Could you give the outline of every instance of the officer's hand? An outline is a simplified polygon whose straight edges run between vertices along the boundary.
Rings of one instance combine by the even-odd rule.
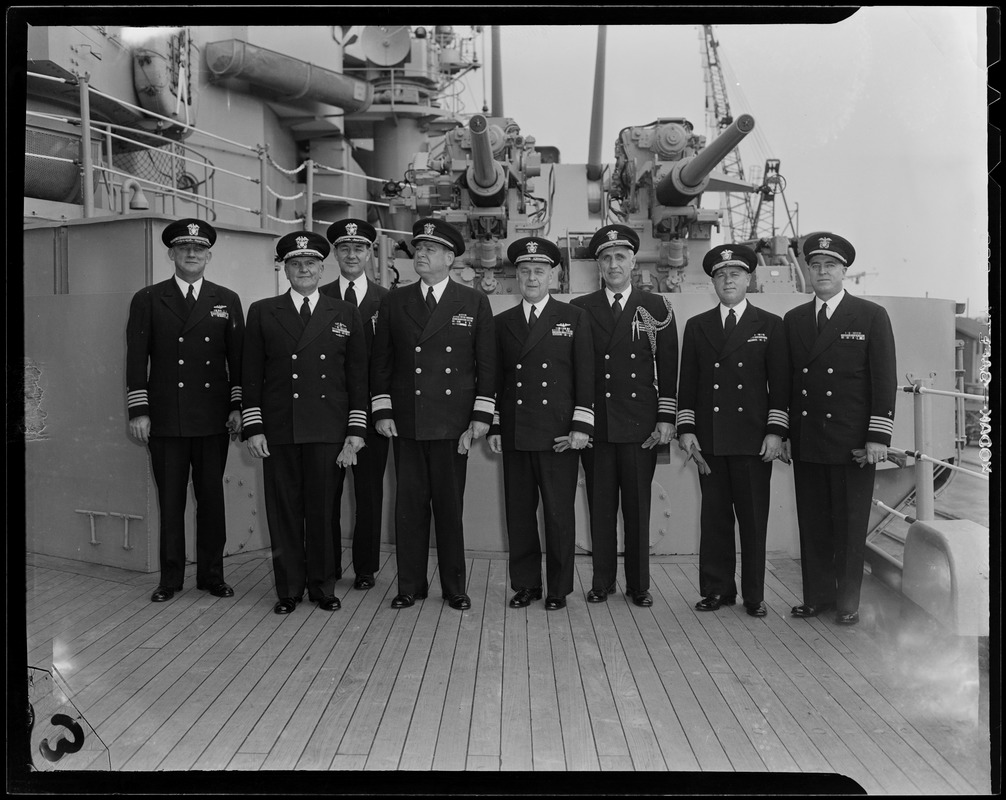
[[[791,443],[788,439],[782,442],[780,453],[778,457],[783,463],[790,464],[792,460],[791,447]]]
[[[773,434],[767,434],[764,439],[759,453],[762,457],[763,462],[769,462],[780,456],[782,449],[782,441],[781,436]]]
[[[129,422],[129,429],[132,436],[141,442],[145,444],[149,441],[149,436],[151,424],[149,416],[144,415],[133,418]]]
[[[590,438],[588,434],[581,432],[570,432],[568,439],[570,448],[574,450],[582,450],[588,446]]]
[[[501,436],[497,434],[488,435],[487,439],[491,452],[498,454],[502,454],[502,443]]]
[[[482,422],[472,421],[469,426],[468,430],[472,433],[472,437],[475,441],[487,434],[490,426],[486,423]]]
[[[240,411],[231,411],[228,417],[227,425],[226,426],[230,434],[231,441],[236,440],[242,429],[242,415]]]
[[[460,454],[465,455],[469,452],[473,439],[471,427],[467,428],[459,438],[457,452]]]
[[[669,444],[674,437],[675,433],[675,429],[673,424],[665,422],[658,422],[655,429],[642,445],[643,448],[650,449],[658,445],[662,445]]]
[[[357,436],[348,436],[337,459],[337,464],[342,468],[358,464],[356,455],[365,445],[365,440]]]
[[[866,442],[866,463],[873,464],[879,463],[887,459],[887,446],[885,445],[873,442]]]
[[[250,437],[246,442],[248,451],[254,458],[264,458],[270,455],[265,434],[257,434]]]
[[[679,449],[689,456],[693,450],[697,451],[701,451],[696,434],[687,433],[679,435]]]
[[[393,419],[386,418],[380,420],[375,423],[375,427],[378,433],[388,438],[396,437],[398,435],[397,428]]]

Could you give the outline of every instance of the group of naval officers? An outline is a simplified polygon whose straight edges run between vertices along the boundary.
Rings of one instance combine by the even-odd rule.
[[[586,479],[593,568],[587,602],[603,603],[616,591],[618,514],[624,526],[624,593],[635,606],[652,607],[649,568],[650,490],[658,455],[674,441],[698,471],[701,491],[698,611],[713,611],[737,603],[735,529],[741,545],[741,597],[747,614],[762,618],[770,485],[774,460],[793,464],[804,601],[790,611],[795,618],[834,612],[837,624],[858,623],[865,544],[875,473],[891,442],[896,388],[894,333],[884,307],[845,292],[843,280],[856,255],[852,243],[833,233],[811,234],[802,247],[815,297],[780,318],[746,299],[758,257],[747,245],[726,244],[711,248],[702,261],[719,303],[686,321],[680,347],[671,302],[632,283],[639,237],[624,224],[605,225],[588,242],[603,288],[563,303],[550,293],[561,263],[558,245],[535,235],[512,241],[507,250],[522,300],[494,317],[486,294],[450,279],[452,264],[466,249],[462,233],[445,220],[426,218],[415,223],[411,242],[418,281],[389,291],[367,277],[377,232],[365,219],[340,219],[322,235],[300,231],[279,237],[274,249],[291,287],[284,294],[252,302],[245,319],[237,294],[204,278],[218,233],[204,220],[184,219],[169,223],[162,235],[175,275],[134,295],[127,325],[127,401],[130,433],[149,449],[160,509],[160,581],[150,600],[166,602],[183,588],[185,561],[184,515],[190,473],[196,504],[196,586],[218,597],[233,597],[222,568],[226,534],[223,477],[230,440],[241,437],[252,457],[262,460],[278,615],[293,613],[305,596],[327,612],[340,608],[335,585],[342,576],[341,502],[346,469],[353,469],[356,513],[351,546],[355,590],[372,589],[379,570],[384,478],[390,448],[395,462],[394,529],[398,578],[392,608],[404,609],[427,597],[430,526],[434,525],[441,596],[455,610],[472,608],[466,589],[463,519],[468,453],[480,437],[502,460],[512,608],[543,600],[546,610],[563,609],[574,587],[575,495],[580,464]],[[338,278],[324,283],[325,261],[333,253]],[[545,555],[544,581],[538,506],[543,506]]]

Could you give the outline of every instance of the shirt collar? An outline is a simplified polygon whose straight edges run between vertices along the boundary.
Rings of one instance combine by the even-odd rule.
[[[739,322],[747,307],[747,301],[746,298],[739,303],[733,306],[736,322]],[[721,323],[725,324],[730,309],[722,303],[720,303],[719,307]]]
[[[815,314],[820,313],[821,306],[826,303],[829,308],[829,316],[838,306],[846,294],[844,287],[841,291],[828,300],[824,301],[818,297],[815,297]]]
[[[622,295],[620,302],[623,308],[624,308],[629,297],[632,291],[632,287],[631,284],[619,293]],[[605,291],[609,306],[615,302],[615,293],[605,286]]]
[[[352,279],[354,283],[353,289],[356,296],[358,305],[362,302],[367,292],[367,287],[368,281],[365,275],[361,275],[360,277]],[[340,294],[344,299],[350,280],[340,273],[338,280],[340,289]]]
[[[187,296],[188,292],[188,287],[191,285],[193,289],[193,293],[196,299],[198,299],[202,284],[204,279],[201,277],[191,284],[174,275],[174,278],[183,296]]]
[[[527,322],[529,319],[531,307],[535,308],[536,316],[540,318],[543,310],[550,298],[550,295],[546,294],[546,296],[541,300],[534,304],[529,303],[526,299],[522,300],[522,306],[525,319]]]
[[[299,313],[303,303],[303,295],[290,288],[290,295],[296,311]],[[317,287],[312,294],[307,296],[310,308],[313,313],[320,298],[320,293]]]
[[[439,303],[450,279],[449,275],[438,283],[432,286],[435,299]],[[421,281],[421,289],[423,298],[427,297],[429,285]]]

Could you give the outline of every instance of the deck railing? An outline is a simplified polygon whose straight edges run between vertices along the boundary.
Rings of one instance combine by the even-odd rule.
[[[872,505],[909,523],[935,519],[935,501],[934,466],[938,465],[943,468],[966,474],[978,479],[989,482],[988,474],[935,458],[925,452],[932,449],[930,397],[950,397],[958,400],[971,399],[987,403],[987,396],[955,391],[938,390],[925,387],[921,380],[913,380],[911,385],[899,386],[897,390],[913,394],[915,449],[892,447],[887,448],[897,460],[906,462],[909,457],[915,461],[915,516],[906,514],[874,498]],[[867,547],[874,553],[900,569],[903,563],[871,541],[867,541]]]

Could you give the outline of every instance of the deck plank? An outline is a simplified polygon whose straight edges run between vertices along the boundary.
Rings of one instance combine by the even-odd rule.
[[[534,766],[531,742],[531,715],[528,613],[527,609],[510,609],[508,606],[503,616],[504,630],[500,750],[501,771],[532,771]]]
[[[527,616],[527,644],[529,679],[529,698],[531,726],[524,734],[530,741],[533,769],[537,771],[552,771],[565,769],[565,754],[559,714],[557,683],[562,677],[555,670],[549,639],[549,621],[542,601],[536,601],[516,612]]]
[[[472,600],[472,609],[460,613],[461,621],[448,683],[432,767],[436,770],[460,771],[465,769],[470,736],[483,618],[486,611],[489,568],[488,559],[474,559],[469,566],[467,592]]]
[[[375,617],[383,601],[393,588],[394,576],[380,572],[380,583],[365,592],[351,590],[348,582],[337,586],[336,591],[341,601],[341,609],[331,613],[332,619],[317,640],[311,644],[303,664],[298,666],[296,674],[287,681],[240,748],[240,752],[268,752],[263,769],[294,769],[312,743],[321,743],[322,749],[310,755],[318,762],[309,768],[328,769],[344,731],[340,728],[334,738],[327,735],[319,727],[336,692],[344,687],[341,682],[364,637],[378,637],[383,644],[385,628],[375,624]]]
[[[545,612],[540,602],[521,610],[508,609],[507,559],[486,553],[468,560],[473,609],[460,615],[436,596],[398,613],[386,607],[396,588],[393,553],[385,549],[377,588],[358,593],[342,582],[343,609],[329,615],[306,602],[287,618],[271,613],[275,595],[268,550],[236,554],[225,562],[235,598],[219,599],[193,589],[195,564],[186,566],[186,589],[167,604],[149,603],[156,576],[44,556],[26,559],[29,654],[54,657],[53,677],[109,749],[79,766],[89,771],[223,770],[559,770],[570,771],[700,770],[846,774],[872,793],[983,794],[991,789],[987,720],[980,717],[974,645],[911,626],[900,597],[866,576],[861,625],[841,628],[829,618],[791,620],[788,607],[801,601],[799,561],[777,554],[767,561],[767,618],[749,618],[740,605],[705,614],[695,611],[698,577],[695,557],[654,557],[651,566],[654,607],[641,610],[617,594],[598,607],[584,602],[590,576],[590,557],[577,557],[574,590],[564,611]]]
[[[666,692],[650,653],[641,634],[640,627],[651,628],[655,618],[651,609],[636,606],[628,599],[611,597],[608,604],[629,668],[635,682],[643,706],[667,767],[677,771],[689,771],[698,769],[698,763],[684,729]]]
[[[629,665],[630,655],[623,650],[613,616],[612,607],[628,601],[619,593],[610,596],[607,602],[599,604],[591,604],[588,611],[594,630],[615,704],[635,770],[640,771],[665,770],[669,768],[664,759],[659,744]]]
[[[506,558],[493,558],[490,562],[484,611],[482,617],[482,627],[470,732],[468,746],[468,758],[469,770],[476,763],[479,769],[500,770],[503,683],[504,667],[503,661],[504,645],[504,616],[508,609],[508,566]],[[494,763],[494,767],[482,766]]]
[[[403,750],[399,769],[410,770],[428,770],[432,769],[438,738],[432,731],[440,731],[450,674],[455,655],[462,617],[462,613],[450,608],[444,600],[437,597],[438,593],[431,585],[431,595],[424,603],[440,603],[443,609],[426,663],[422,681]],[[466,574],[470,574],[471,564],[466,563]]]
[[[604,663],[585,597],[590,584],[589,575],[589,560],[580,559],[574,572],[574,591],[570,596],[567,608],[573,644],[577,654],[579,677],[590,717],[595,750],[600,760],[607,756],[629,757],[629,745],[622,727],[611,686],[605,672]]]
[[[590,723],[590,716],[582,683],[568,610],[568,602],[580,603],[584,602],[575,592],[567,599],[567,609],[545,612],[548,623],[548,635],[551,645],[561,732],[565,757],[565,768],[570,771],[599,771],[600,767]]]
[[[411,608],[399,610],[395,614],[417,619],[384,713],[375,735],[373,744],[364,768],[368,770],[393,770],[398,769],[415,711],[427,664],[441,617],[454,610],[433,598],[432,602],[421,601]],[[431,587],[437,576],[435,572],[430,581]]]

